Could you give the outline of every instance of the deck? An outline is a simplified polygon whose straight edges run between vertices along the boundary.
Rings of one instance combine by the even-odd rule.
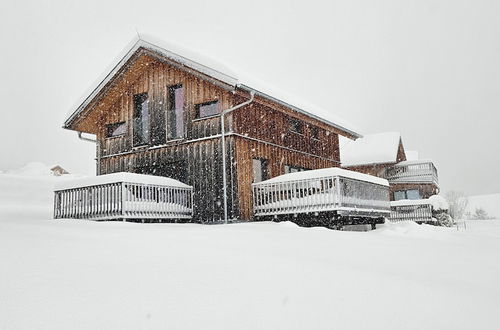
[[[127,173],[117,173],[95,177],[91,180],[77,180],[65,183],[55,189],[54,206],[54,219],[66,218],[96,220],[156,220],[160,221],[167,220],[187,220],[192,218],[193,210],[193,200],[192,187],[183,184],[173,179],[155,177],[146,175]]]
[[[305,172],[286,174],[273,179],[253,184],[253,191],[254,213],[257,217],[261,216],[308,213],[335,212],[340,215],[347,216],[381,217],[388,216],[390,211],[389,198],[389,192],[387,181],[367,175],[336,168],[331,169],[313,170]]]
[[[438,176],[437,169],[431,161],[404,161],[388,168],[387,169],[384,176],[390,183],[433,183],[438,185]]]
[[[428,199],[421,199],[419,200],[405,200],[395,201],[391,202],[391,210],[389,219],[391,222],[412,221],[419,223],[433,223],[437,221],[433,217],[433,211],[431,203]]]

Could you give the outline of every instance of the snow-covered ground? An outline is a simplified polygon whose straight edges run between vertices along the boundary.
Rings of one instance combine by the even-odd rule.
[[[500,218],[500,193],[495,194],[468,196],[468,206],[467,211],[473,214],[478,207],[486,211],[488,215],[496,218]]]
[[[105,223],[69,220],[51,221],[52,184],[64,179],[43,174],[3,173],[0,177],[0,329],[333,329],[500,329],[499,304],[500,298],[500,221],[468,221],[468,231],[412,224],[383,225],[371,232],[341,232],[318,228],[302,228],[290,223],[256,223],[224,225]]]

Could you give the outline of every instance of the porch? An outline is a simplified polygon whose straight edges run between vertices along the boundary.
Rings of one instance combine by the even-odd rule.
[[[433,211],[431,202],[427,199],[420,199],[418,200],[403,200],[390,202],[390,216],[389,220],[392,222],[413,221],[419,223],[433,223],[437,221],[433,217]]]
[[[116,173],[94,177],[68,181],[61,183],[55,188],[54,207],[54,219],[67,218],[97,220],[156,220],[160,221],[167,220],[186,220],[191,219],[193,211],[193,202],[192,187],[175,180],[168,178],[129,173]]]
[[[433,183],[438,185],[438,178],[437,169],[431,161],[426,160],[419,160],[417,161],[404,161],[394,165],[386,169],[384,176],[390,183],[410,183],[414,182],[423,183]]]
[[[367,175],[338,168],[326,168],[328,169],[313,170],[287,174],[268,180],[253,184],[254,216],[275,216],[289,214],[295,214],[329,212],[335,211],[338,215],[344,216],[385,217],[390,213],[388,184],[386,180]]]

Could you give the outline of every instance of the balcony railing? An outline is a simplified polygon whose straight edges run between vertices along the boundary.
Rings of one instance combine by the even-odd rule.
[[[357,215],[361,214],[372,217],[381,217],[386,216],[390,213],[389,192],[386,180],[372,177],[380,182],[373,180],[362,180],[371,176],[340,169],[332,168],[287,174],[273,179],[253,184],[253,193],[254,215],[261,216],[336,211],[343,215]]]
[[[407,200],[395,201],[391,202],[391,211],[389,220],[392,222],[410,221],[414,221],[418,223],[431,223],[436,221],[433,217],[432,206],[428,199],[421,199],[419,200]]]
[[[438,178],[437,169],[431,161],[404,161],[386,169],[384,177],[391,183],[431,183],[438,184]]]
[[[54,218],[68,218],[98,220],[121,220],[132,219],[136,220],[153,219],[159,220],[168,219],[191,219],[193,211],[192,188],[172,179],[153,177],[145,175],[126,173],[111,174],[99,176],[89,181],[84,181],[65,182],[55,190],[54,207]]]

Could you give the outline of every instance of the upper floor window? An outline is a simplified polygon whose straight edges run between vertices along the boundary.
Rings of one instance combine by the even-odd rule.
[[[309,169],[297,166],[287,165],[285,165],[285,174],[299,172],[305,171],[309,170]]]
[[[303,132],[303,124],[300,120],[293,118],[289,118],[289,130],[296,133],[302,134]]]
[[[319,132],[320,132],[319,128],[315,126],[311,126],[311,137],[314,139],[319,140]]]
[[[220,113],[220,106],[219,101],[215,100],[217,101],[212,101],[199,104],[196,105],[196,116],[197,118],[201,118],[208,117],[216,115]]]
[[[123,136],[126,132],[126,126],[125,122],[117,122],[119,123],[115,123],[106,125],[106,137],[109,138]]]
[[[167,128],[167,135],[169,139],[182,138],[184,135],[184,102],[185,98],[184,89],[182,85],[176,85],[168,87],[169,105],[167,116],[168,123]]]
[[[133,130],[133,142],[134,146],[148,144],[150,141],[150,117],[148,103],[148,97],[147,93],[138,94],[133,96],[134,102]]]

